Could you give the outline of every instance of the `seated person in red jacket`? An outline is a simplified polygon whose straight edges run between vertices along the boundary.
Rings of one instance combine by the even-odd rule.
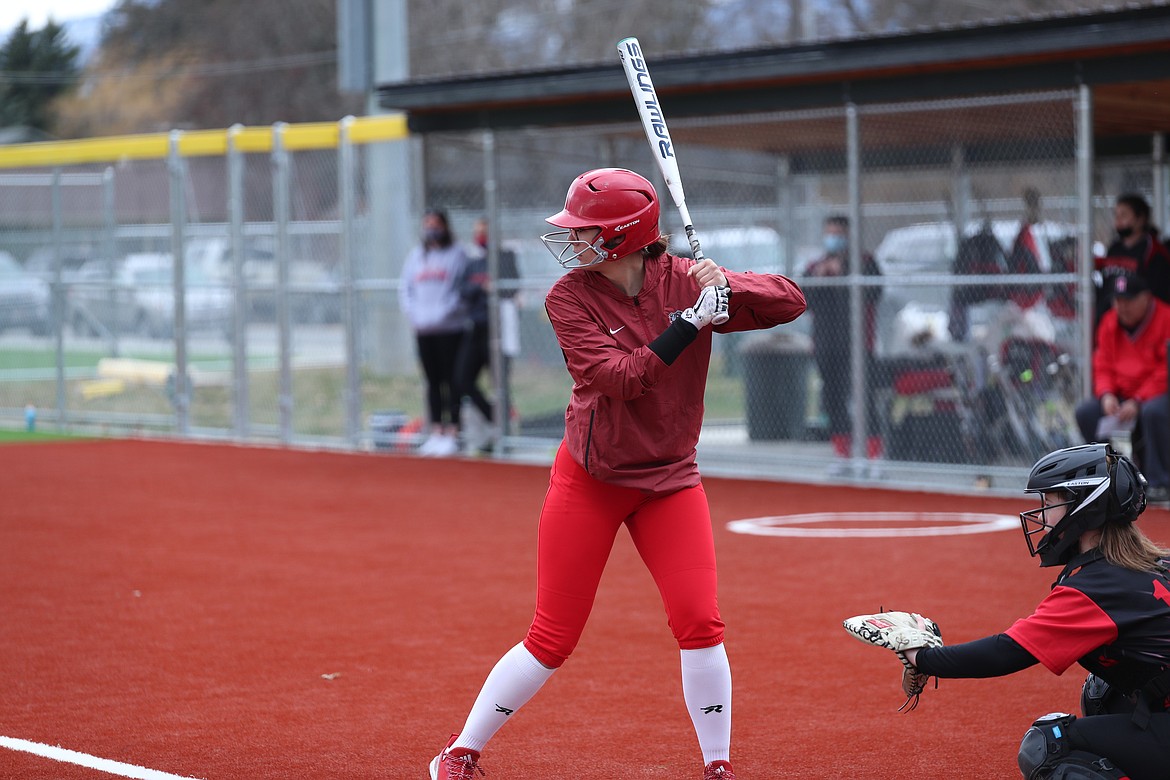
[[[1170,337],[1170,306],[1154,297],[1142,276],[1132,273],[1122,273],[1111,280],[1112,308],[1102,318],[1097,330],[1092,362],[1094,397],[1083,402],[1076,408],[1076,420],[1086,442],[1097,442],[1099,425],[1104,416],[1114,416],[1119,424],[1140,423],[1142,443],[1140,451],[1135,453],[1149,482],[1147,499],[1162,502],[1170,499],[1170,474],[1167,469],[1170,458],[1170,400],[1168,396],[1167,342]]]

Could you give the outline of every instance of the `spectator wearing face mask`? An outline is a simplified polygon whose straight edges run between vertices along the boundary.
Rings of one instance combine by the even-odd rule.
[[[845,285],[821,286],[813,282],[805,287],[808,310],[812,315],[812,333],[814,356],[822,381],[821,407],[828,419],[828,430],[835,457],[842,459],[852,457],[852,431],[850,405],[852,391],[851,350],[853,327],[849,288]],[[864,339],[866,385],[866,458],[875,459],[882,455],[882,440],[877,434],[878,422],[873,391],[876,385],[874,350],[877,306],[881,295],[881,286],[865,286],[862,291],[862,335]],[[813,279],[849,275],[849,220],[844,215],[833,215],[824,220],[822,237],[824,254],[805,267],[804,275]],[[861,252],[861,274],[871,276],[881,275],[876,261],[869,252]]]
[[[429,422],[429,434],[417,454],[434,457],[446,457],[458,453],[461,403],[460,392],[456,385],[456,361],[465,334],[470,326],[467,304],[462,294],[461,285],[467,274],[468,258],[463,249],[454,241],[445,212],[430,209],[423,215],[421,243],[411,251],[404,263],[399,290],[399,302],[415,334],[418,356],[424,375]]]
[[[1157,228],[1150,222],[1151,212],[1149,204],[1140,194],[1131,193],[1118,196],[1113,211],[1116,238],[1109,246],[1105,256],[1095,259],[1095,277],[1097,285],[1095,300],[1096,317],[1094,322],[1099,323],[1106,312],[1110,311],[1115,278],[1127,274],[1136,274],[1141,277],[1146,288],[1159,300],[1170,303],[1170,251],[1159,241]]]

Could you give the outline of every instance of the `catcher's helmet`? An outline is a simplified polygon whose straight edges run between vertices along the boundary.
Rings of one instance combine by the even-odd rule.
[[[1042,567],[1064,565],[1076,554],[1078,540],[1083,533],[1110,523],[1121,525],[1131,523],[1145,510],[1145,479],[1129,459],[1114,452],[1108,444],[1090,444],[1057,450],[1041,458],[1031,469],[1025,492],[1041,494],[1052,493],[1063,494],[1067,500],[1049,504],[1042,496],[1042,506],[1038,509],[1021,513],[1021,524],[1031,555],[1040,557]],[[1045,513],[1064,507],[1064,514],[1054,523],[1046,520]]]
[[[634,253],[659,239],[659,201],[653,185],[639,174],[620,168],[603,168],[586,172],[577,177],[569,188],[563,210],[545,220],[561,230],[541,235],[542,240],[563,267],[571,269],[586,267]],[[590,243],[574,238],[571,230],[599,227],[600,235]],[[597,256],[590,260],[584,260],[581,255],[591,249]]]

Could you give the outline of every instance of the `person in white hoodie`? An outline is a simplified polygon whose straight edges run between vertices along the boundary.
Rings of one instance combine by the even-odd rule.
[[[432,208],[423,215],[421,244],[415,247],[405,260],[399,290],[400,304],[415,334],[419,359],[424,375],[430,426],[428,437],[419,448],[419,455],[445,457],[458,453],[461,398],[454,385],[456,360],[463,338],[471,323],[460,288],[468,262],[465,251],[454,241],[446,213]]]

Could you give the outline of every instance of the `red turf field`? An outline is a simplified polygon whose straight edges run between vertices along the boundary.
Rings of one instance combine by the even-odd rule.
[[[427,761],[461,723],[490,665],[522,636],[530,619],[534,581],[535,521],[548,476],[545,467],[138,441],[102,441],[0,446],[0,646],[4,683],[0,706],[0,737],[41,743],[175,775],[212,779],[307,778],[425,778]],[[842,617],[883,607],[918,610],[938,620],[949,643],[1000,631],[1042,598],[1054,573],[1029,559],[1020,532],[888,540],[763,538],[728,533],[727,520],[814,511],[979,511],[1016,513],[1029,502],[708,478],[721,572],[721,599],[735,684],[734,761],[740,778],[1014,778],[1017,740],[1034,717],[1055,710],[1075,711],[1083,675],[1075,670],[1058,679],[1038,667],[1003,680],[943,681],[914,712],[899,715],[898,664],[892,656],[851,639],[840,627]],[[652,582],[623,532],[620,536],[579,651],[491,743],[482,763],[491,778],[697,778],[698,748],[681,700],[677,654]],[[112,775],[0,747],[0,777],[65,780]],[[1148,511],[1141,524],[1156,540],[1170,541],[1170,512]]]

